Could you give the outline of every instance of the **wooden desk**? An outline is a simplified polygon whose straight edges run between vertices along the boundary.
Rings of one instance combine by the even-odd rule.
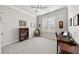
[[[57,46],[59,46],[61,51],[61,54],[79,54],[79,46],[75,43],[74,42],[67,39],[63,36],[61,35],[59,35],[57,41]]]

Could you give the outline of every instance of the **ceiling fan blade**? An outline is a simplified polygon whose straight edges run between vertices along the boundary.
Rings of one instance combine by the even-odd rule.
[[[47,6],[37,5],[33,6],[35,5],[31,6],[31,8],[35,8],[36,9],[35,12],[42,11],[42,9],[49,8]]]
[[[43,9],[44,9],[49,7],[38,5],[34,6],[31,6],[31,8]]]

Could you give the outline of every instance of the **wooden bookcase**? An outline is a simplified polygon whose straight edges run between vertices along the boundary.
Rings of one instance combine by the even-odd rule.
[[[21,41],[25,40],[29,38],[29,28],[19,28],[19,41]]]

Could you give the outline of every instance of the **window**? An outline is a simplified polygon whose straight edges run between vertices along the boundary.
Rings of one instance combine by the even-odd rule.
[[[48,20],[47,19],[43,19],[42,22],[42,30],[43,32],[47,32],[48,30]]]
[[[51,32],[55,33],[55,16],[53,17],[44,18],[42,21],[42,31],[45,32]]]

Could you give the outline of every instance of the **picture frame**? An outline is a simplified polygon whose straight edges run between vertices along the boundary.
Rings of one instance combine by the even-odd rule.
[[[36,23],[33,23],[34,28],[36,28]]]
[[[21,20],[19,20],[19,26],[22,26],[20,27],[25,26],[26,26],[26,23],[28,22]]]
[[[77,14],[77,15],[73,17],[73,24],[74,26],[78,26],[79,24],[79,14]]]
[[[32,27],[32,23],[30,23],[30,27]]]
[[[69,25],[72,26],[72,20],[74,19],[70,18],[70,19],[69,23],[70,21]]]
[[[30,27],[35,28],[36,26],[36,24],[34,23],[30,23]]]
[[[62,29],[63,27],[63,21],[59,21],[59,28]]]
[[[37,25],[40,27],[40,24]]]

